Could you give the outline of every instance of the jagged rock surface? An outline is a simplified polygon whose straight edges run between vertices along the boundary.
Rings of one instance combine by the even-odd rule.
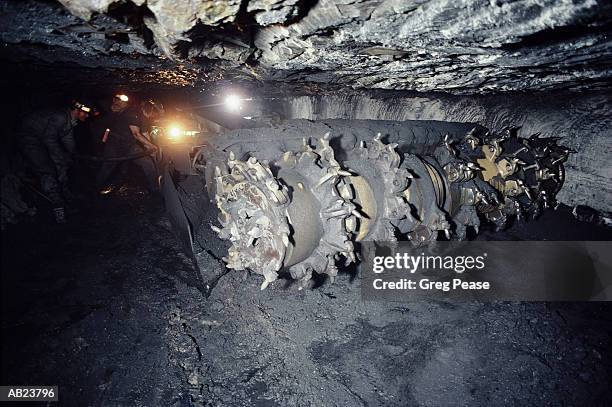
[[[114,67],[118,58],[132,59],[130,67],[151,65],[144,56],[194,63],[192,70],[197,73],[200,64],[221,63],[219,69],[240,69],[251,79],[369,88],[476,93],[519,90],[572,89],[593,89],[607,86],[612,75],[610,66],[612,43],[609,36],[612,24],[612,5],[604,0],[557,1],[553,0],[417,0],[413,1],[329,0],[310,1],[290,0],[213,1],[135,0],[123,2],[108,0],[61,0],[71,15],[57,5],[30,0],[25,2],[8,1],[2,5],[3,23],[0,39],[11,44],[56,46],[72,52],[74,62],[88,64],[93,56],[113,54],[96,62],[101,66]],[[113,31],[122,35],[108,35]]]

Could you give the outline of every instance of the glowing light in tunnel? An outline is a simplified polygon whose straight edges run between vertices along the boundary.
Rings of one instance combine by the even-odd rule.
[[[176,139],[183,135],[184,132],[183,132],[182,128],[176,125],[173,125],[169,127],[168,134],[169,138]]]
[[[226,108],[230,111],[235,112],[241,109],[242,107],[242,99],[236,95],[234,94],[230,94],[225,98],[225,102]]]

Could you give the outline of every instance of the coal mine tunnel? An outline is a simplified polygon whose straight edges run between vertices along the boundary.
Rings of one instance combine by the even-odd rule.
[[[378,0],[8,0],[0,3],[1,74],[2,326],[0,405],[21,401],[48,406],[610,406],[612,358],[612,165],[612,4],[603,0]]]

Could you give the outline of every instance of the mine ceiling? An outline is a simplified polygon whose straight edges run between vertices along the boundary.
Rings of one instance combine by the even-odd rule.
[[[96,77],[119,74],[131,81],[183,86],[238,80],[259,84],[286,84],[303,88],[386,89],[426,92],[436,91],[460,94],[489,93],[510,91],[589,90],[609,88],[612,76],[612,3],[602,0],[387,0],[198,0],[98,0],[24,1],[11,0],[0,3],[0,37],[3,57],[14,67],[52,71],[58,67],[97,72]]]

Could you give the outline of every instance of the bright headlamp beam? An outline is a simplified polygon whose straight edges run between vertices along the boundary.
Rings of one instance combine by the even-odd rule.
[[[226,97],[224,102],[228,110],[233,111],[237,111],[241,109],[242,107],[242,99],[236,95],[232,94]]]
[[[168,133],[169,137],[174,139],[180,137],[183,133],[182,129],[180,127],[176,126],[172,126],[171,128],[170,126]]]

